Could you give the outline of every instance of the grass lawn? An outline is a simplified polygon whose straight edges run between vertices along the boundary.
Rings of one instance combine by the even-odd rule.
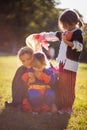
[[[77,75],[76,90],[76,98],[74,104],[74,114],[72,115],[66,115],[68,114],[61,115],[54,113],[56,114],[49,115],[45,113],[42,113],[38,115],[32,115],[32,113],[28,112],[23,112],[20,110],[8,108],[9,109],[5,108],[4,103],[7,100],[11,101],[11,83],[14,75],[19,63],[17,57],[15,56],[0,56],[0,130],[87,130],[87,64],[80,63]]]

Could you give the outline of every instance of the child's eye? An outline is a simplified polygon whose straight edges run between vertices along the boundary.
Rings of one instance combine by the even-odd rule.
[[[22,64],[23,63],[26,61],[22,60]]]

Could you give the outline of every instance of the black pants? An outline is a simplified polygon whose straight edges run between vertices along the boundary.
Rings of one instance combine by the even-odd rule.
[[[27,98],[28,94],[27,96],[27,87],[26,83],[22,80],[22,75],[26,72],[26,68],[22,66],[17,69],[19,70],[17,70],[15,75],[13,79],[12,86],[12,103],[17,104],[21,104],[24,98]]]

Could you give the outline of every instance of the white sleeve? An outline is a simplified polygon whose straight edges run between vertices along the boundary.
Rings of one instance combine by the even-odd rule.
[[[29,35],[26,39],[26,45],[34,50],[34,52],[38,51],[42,51],[41,43],[37,44],[38,43],[34,40],[33,36],[36,34],[33,34]]]
[[[27,46],[32,47],[30,48],[34,48],[34,47],[33,34],[32,36],[32,34],[30,35],[26,38],[26,42]]]
[[[81,52],[83,49],[83,44],[77,41],[73,41],[73,45],[74,45],[72,48],[72,50],[76,49],[78,51],[76,52]]]
[[[47,41],[53,41],[51,42],[59,41],[59,39],[56,35],[56,32],[49,32],[45,34],[45,37]]]

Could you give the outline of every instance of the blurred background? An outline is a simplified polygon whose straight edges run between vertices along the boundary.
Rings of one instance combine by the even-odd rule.
[[[58,18],[61,12],[65,10],[65,8],[58,8],[58,5],[61,5],[61,0],[0,0],[0,55],[16,55],[19,48],[26,45],[25,40],[27,36],[33,33],[47,32],[52,31],[57,31],[59,30],[58,25]],[[84,23],[84,33],[85,31],[84,40],[84,49],[80,59],[81,62],[87,62],[87,24],[85,21]],[[56,58],[58,53],[59,45],[58,43],[53,44],[51,43],[50,42],[49,51],[51,55],[51,58]],[[83,15],[77,10],[76,10],[79,14],[82,19],[83,19]],[[48,56],[49,58],[49,55],[47,54]],[[44,51],[46,51],[45,49]]]

